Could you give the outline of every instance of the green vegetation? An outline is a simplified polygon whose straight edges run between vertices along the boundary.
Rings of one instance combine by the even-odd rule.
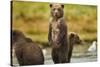
[[[45,3],[29,2],[22,2],[14,1],[12,5],[12,28],[15,29],[20,30],[28,37],[32,38],[32,40],[38,42],[43,45],[47,43],[48,39],[47,40],[48,36],[48,27],[50,15],[50,12],[49,3]],[[69,4],[65,4],[64,13],[65,20],[67,25],[68,25],[68,31],[74,32],[78,33],[83,40],[90,41],[95,40],[97,36],[96,37],[97,33],[96,34],[97,30],[97,7],[95,6],[83,5]]]

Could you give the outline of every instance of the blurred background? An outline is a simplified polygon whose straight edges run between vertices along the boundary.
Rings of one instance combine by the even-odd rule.
[[[50,19],[50,7],[49,7],[49,3],[45,3],[45,2],[29,2],[27,1],[27,2],[23,2],[23,1],[14,1],[12,2],[11,9],[12,9],[11,17],[12,16],[12,23],[11,24],[12,24],[12,28],[13,30],[19,30],[22,31],[27,37],[31,38],[35,42],[39,43],[39,45],[41,48],[45,48],[43,49],[44,51],[46,53],[47,50],[48,52],[50,51],[50,48],[49,47],[51,47],[48,45],[48,25],[49,25],[49,19]],[[78,33],[82,41],[83,40],[85,43],[84,45],[76,45],[74,46],[73,57],[72,59],[73,61],[72,62],[79,62],[82,61],[83,62],[83,61],[96,61],[97,60],[97,51],[96,52],[90,53],[90,52],[88,52],[88,48],[90,47],[93,41],[97,41],[97,6],[92,6],[93,5],[65,4],[65,7],[64,7],[64,17],[67,25],[68,25],[68,32],[75,32],[75,33]],[[49,63],[50,64],[51,62],[50,60],[49,61],[46,61],[47,64]],[[45,56],[47,57],[47,59],[52,59],[50,57]],[[49,56],[50,53],[47,53],[48,56]],[[83,58],[80,59],[80,57],[83,57]],[[46,49],[46,51],[44,49]],[[84,55],[85,57],[83,57]],[[93,57],[91,58],[91,56]],[[88,56],[86,57],[86,56]],[[89,58],[87,59],[87,58]],[[76,59],[78,59],[76,60]],[[78,57],[78,58],[77,58]]]

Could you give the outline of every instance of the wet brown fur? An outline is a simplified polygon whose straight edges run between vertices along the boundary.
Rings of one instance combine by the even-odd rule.
[[[67,35],[68,37],[67,32],[67,24],[66,26],[63,16],[63,14],[64,10],[63,12],[64,5],[62,4],[50,4],[51,12],[51,17],[49,26],[49,30],[48,37],[49,43],[52,47],[52,57],[53,61],[55,64],[58,63],[68,63],[68,42]]]
[[[15,54],[17,58],[19,65],[23,66],[24,65],[37,65],[44,64],[44,58],[41,48],[29,38],[26,38],[24,34],[21,32],[17,30],[13,30],[15,31],[12,31],[12,49],[16,50],[15,51]]]

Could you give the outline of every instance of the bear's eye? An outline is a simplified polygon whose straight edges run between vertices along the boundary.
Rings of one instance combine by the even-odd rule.
[[[57,9],[53,8],[53,12],[54,11]]]

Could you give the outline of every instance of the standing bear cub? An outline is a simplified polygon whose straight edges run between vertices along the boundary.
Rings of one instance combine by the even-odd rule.
[[[64,6],[65,5],[61,4],[53,3],[55,4],[50,4],[51,12],[51,17],[49,26],[49,30],[48,37],[49,43],[52,47],[52,57],[53,61],[55,64],[58,63],[68,63],[68,39],[67,30],[67,26],[65,22],[63,17],[64,11],[63,12]]]

